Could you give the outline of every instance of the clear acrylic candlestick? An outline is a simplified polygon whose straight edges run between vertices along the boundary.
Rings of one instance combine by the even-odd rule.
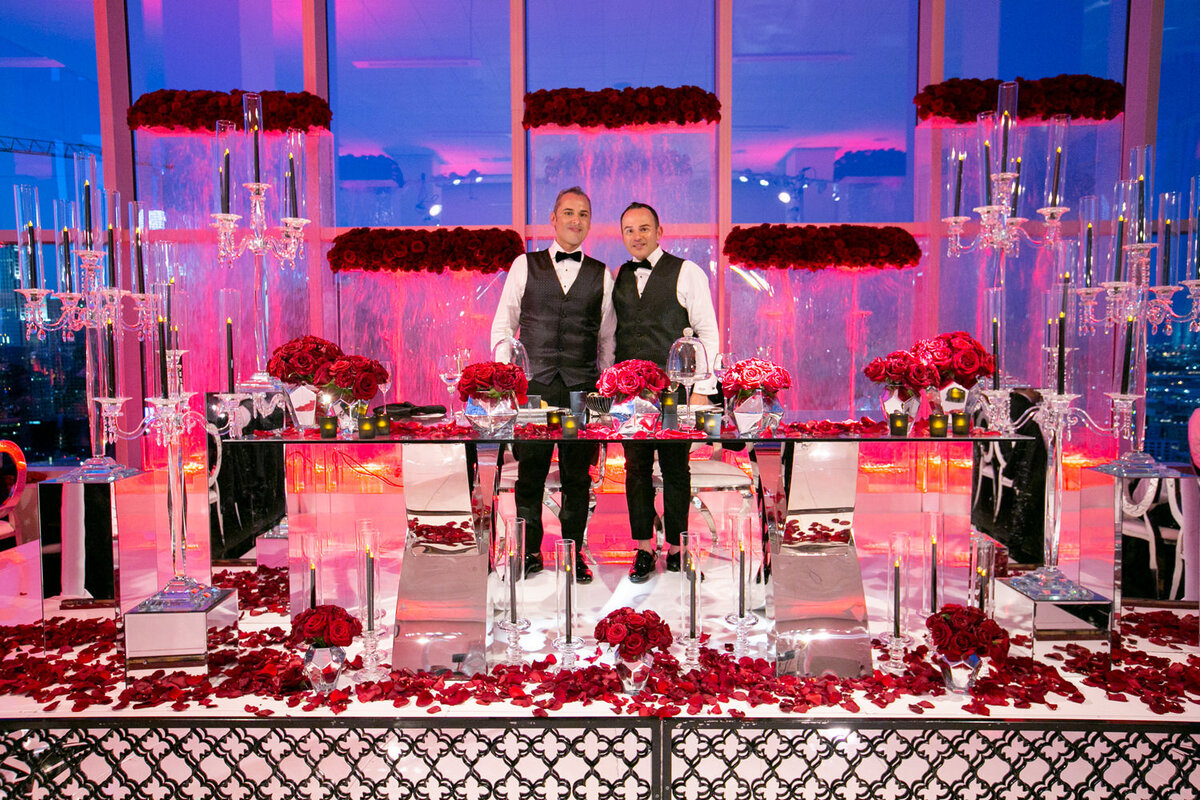
[[[382,667],[383,659],[378,647],[386,632],[382,624],[385,617],[385,609],[378,596],[381,572],[380,563],[381,535],[374,519],[358,519],[356,525],[355,551],[360,588],[359,616],[363,624],[362,640],[363,644],[363,669],[356,674],[357,682],[378,681],[387,677],[387,673]]]
[[[577,576],[575,571],[576,561],[576,543],[568,539],[564,539],[555,544],[555,601],[557,621],[557,635],[553,644],[562,669],[567,670],[574,668],[577,658],[577,651],[583,647],[584,641],[580,634],[578,625]]]
[[[732,611],[725,616],[725,621],[734,627],[736,634],[734,654],[739,657],[749,654],[749,632],[758,622],[758,618],[752,611],[751,589],[753,585],[754,567],[755,539],[753,532],[752,515],[742,510],[734,519],[734,527],[730,553],[733,576],[732,589]]]
[[[684,672],[700,667],[700,640],[702,633],[702,622],[701,589],[702,573],[700,567],[702,551],[702,542],[698,535],[690,532],[681,535],[681,609],[680,638],[683,644],[683,657],[681,665]]]
[[[522,518],[507,518],[505,522],[503,536],[500,540],[494,556],[502,586],[502,595],[497,605],[501,617],[497,627],[506,632],[506,664],[519,665],[525,662],[519,636],[530,628],[530,620],[521,615],[524,581],[524,548],[526,521]]]
[[[880,669],[891,674],[903,674],[906,670],[904,659],[905,652],[912,647],[914,641],[909,630],[908,619],[909,584],[908,577],[910,549],[908,532],[893,532],[889,538],[886,567],[886,590],[885,599],[887,628],[880,637],[888,656],[880,665]]]

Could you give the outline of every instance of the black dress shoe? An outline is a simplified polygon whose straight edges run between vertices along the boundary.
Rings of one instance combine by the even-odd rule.
[[[678,551],[673,553],[668,552],[665,557],[665,568],[667,572],[681,572],[681,555],[682,551]]]
[[[543,559],[541,553],[529,553],[525,555],[524,570],[524,577],[527,578],[543,571]]]
[[[576,583],[581,584],[590,584],[593,580],[593,574],[591,569],[584,559],[582,555],[577,555],[575,562]]]
[[[638,549],[636,555],[634,563],[629,574],[629,578],[632,583],[638,584],[646,582],[655,571],[655,565],[657,556],[656,552]]]

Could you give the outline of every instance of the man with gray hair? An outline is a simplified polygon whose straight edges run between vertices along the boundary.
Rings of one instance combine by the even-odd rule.
[[[613,362],[615,322],[611,300],[613,281],[603,263],[582,253],[582,244],[591,228],[591,201],[581,187],[574,186],[559,192],[550,219],[555,237],[549,248],[517,256],[508,273],[491,330],[492,348],[508,336],[520,339],[529,357],[529,391],[555,406],[568,407],[571,391],[594,391],[600,370]],[[596,442],[559,443],[559,465],[562,487],[562,504],[559,516],[563,537],[576,541],[576,580],[588,584],[593,575],[582,554],[589,509],[589,469],[599,451]],[[542,571],[542,501],[554,446],[553,442],[528,442],[517,447],[518,471],[515,493],[517,516],[526,519],[525,576]]]

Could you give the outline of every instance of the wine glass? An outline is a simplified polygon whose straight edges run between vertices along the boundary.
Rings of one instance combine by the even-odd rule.
[[[691,328],[685,328],[683,335],[672,344],[667,358],[666,369],[668,378],[672,383],[684,386],[686,394],[685,417],[691,417],[690,404],[691,388],[696,382],[708,379],[711,375],[709,361],[706,350],[702,342],[694,336]],[[694,425],[694,418],[688,423]]]
[[[452,411],[454,397],[456,385],[462,375],[462,359],[458,353],[444,355],[439,357],[437,365],[438,376],[446,386],[449,396],[447,408],[448,413]]]
[[[718,381],[723,382],[725,375],[732,366],[736,363],[737,359],[733,352],[719,352],[714,356],[713,368],[713,372]]]
[[[772,347],[768,345],[758,346],[756,353],[756,358],[769,362],[773,361],[773,354]]]
[[[378,360],[381,365],[388,374],[387,380],[379,382],[378,387],[378,400],[380,405],[386,406],[389,401],[388,393],[390,389],[394,384],[395,368],[394,362],[390,360]]]

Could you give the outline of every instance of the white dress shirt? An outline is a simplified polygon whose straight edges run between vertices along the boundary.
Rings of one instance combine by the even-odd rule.
[[[707,354],[710,369],[719,347],[719,335],[717,319],[709,287],[708,277],[704,270],[693,261],[685,259],[680,269],[676,290],[677,301],[687,311],[693,335],[701,341]],[[692,390],[696,393],[705,394],[715,394],[717,382],[714,376],[706,380],[696,383]],[[652,271],[640,266],[635,269],[636,285],[640,298]],[[664,251],[659,246],[646,259],[652,266],[657,264]]]
[[[507,274],[498,306],[490,331],[490,345],[492,349],[502,340],[507,337],[519,338],[519,325],[522,303],[528,277],[527,254],[517,256]],[[603,279],[603,295],[599,335],[598,368],[602,370],[612,365],[614,357],[616,320],[613,311],[612,298],[613,278],[606,268]],[[564,295],[568,292],[579,274],[583,262],[571,259],[555,260],[556,252],[568,252],[554,241],[548,250]]]

